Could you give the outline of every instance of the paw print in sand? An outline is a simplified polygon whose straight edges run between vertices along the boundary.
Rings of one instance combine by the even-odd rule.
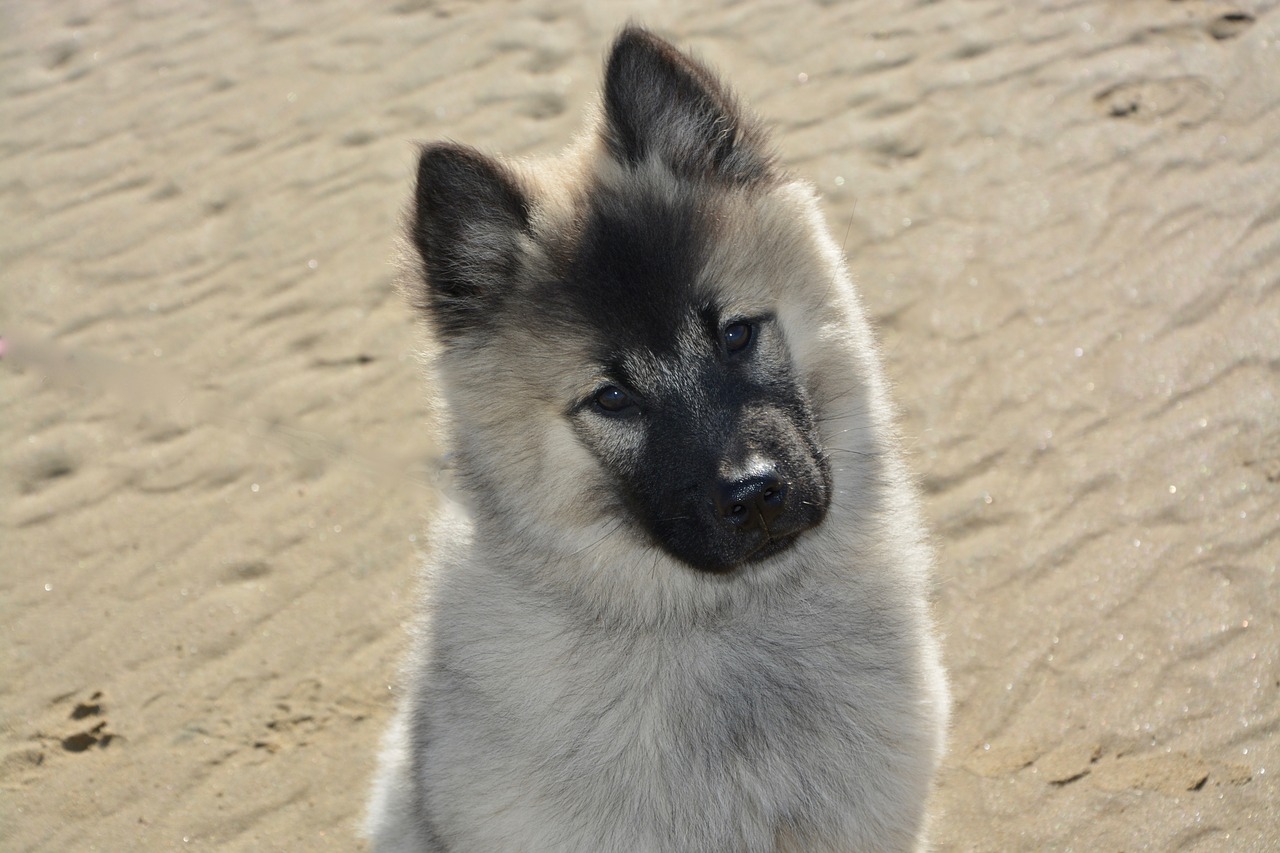
[[[82,721],[83,728],[59,739],[63,749],[69,752],[78,753],[84,752],[94,747],[106,749],[118,736],[109,730],[109,723],[103,716],[105,705],[103,692],[95,691],[87,700],[77,702],[68,716],[73,721]]]

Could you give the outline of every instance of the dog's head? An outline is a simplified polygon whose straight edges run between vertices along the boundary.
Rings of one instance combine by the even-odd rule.
[[[706,68],[644,30],[629,27],[616,40],[608,59],[597,131],[559,162],[542,166],[502,162],[457,144],[428,145],[422,152],[409,234],[423,273],[416,294],[442,345],[440,363],[462,477],[483,519],[521,526],[533,536],[547,530],[572,531],[581,547],[636,552],[634,536],[696,569],[720,574],[784,551],[825,519],[835,488],[827,441],[849,425],[828,425],[835,404],[852,396],[857,310],[838,251],[827,236],[810,190],[782,173],[773,161],[764,132]]]

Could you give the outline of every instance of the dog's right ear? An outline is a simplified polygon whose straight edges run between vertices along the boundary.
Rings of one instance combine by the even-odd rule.
[[[516,179],[503,165],[473,149],[452,143],[437,143],[424,146],[419,161],[410,238],[422,259],[426,280],[417,299],[445,340],[455,338],[483,323],[504,296],[519,268],[521,256],[520,237],[529,227],[529,204]]]

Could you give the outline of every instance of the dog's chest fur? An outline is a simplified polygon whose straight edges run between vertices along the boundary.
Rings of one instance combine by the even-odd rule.
[[[581,624],[580,616],[497,572],[478,584],[473,565],[468,583],[440,592],[431,667],[419,689],[439,698],[424,714],[417,746],[426,803],[448,804],[431,818],[471,834],[455,838],[456,849],[766,851],[785,849],[784,839],[795,835],[802,850],[821,850],[853,832],[879,847],[905,827],[847,825],[855,803],[864,809],[919,774],[911,749],[919,714],[904,697],[917,695],[901,657],[910,656],[901,621],[865,605],[847,609],[822,588],[795,589],[766,608],[749,606],[720,616],[663,630]]]

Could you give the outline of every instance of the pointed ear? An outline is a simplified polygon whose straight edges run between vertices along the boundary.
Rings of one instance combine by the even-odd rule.
[[[438,143],[424,146],[419,161],[410,238],[421,257],[426,277],[419,301],[447,341],[483,323],[505,294],[520,267],[520,233],[527,231],[529,223],[528,200],[513,175],[498,162],[473,149],[450,143]]]
[[[766,134],[757,122],[738,108],[732,95],[708,68],[684,54],[664,40],[639,27],[629,26],[617,37],[606,65],[604,89],[606,142],[616,160],[631,167],[655,157],[678,175],[690,178],[716,178],[742,184],[766,180],[771,174],[771,159]]]

